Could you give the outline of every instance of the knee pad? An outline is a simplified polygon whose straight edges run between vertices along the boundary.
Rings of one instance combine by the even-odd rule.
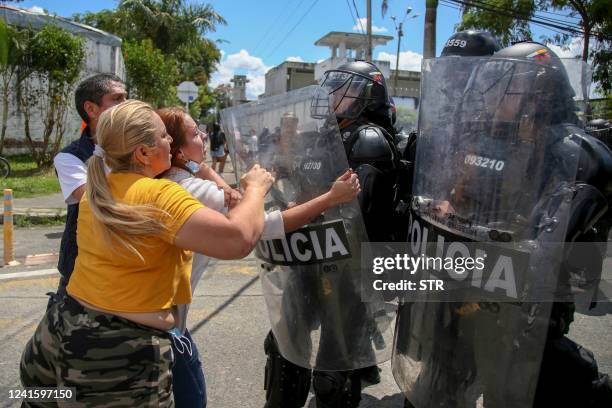
[[[265,408],[296,408],[303,407],[306,401],[310,387],[311,375],[311,370],[296,365],[283,358],[279,351],[275,338],[270,331],[266,338],[264,345],[264,349],[268,357],[266,362],[264,388],[266,391],[266,401]]]

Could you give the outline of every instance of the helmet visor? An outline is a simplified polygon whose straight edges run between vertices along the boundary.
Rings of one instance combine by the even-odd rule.
[[[313,117],[322,117],[333,111],[338,118],[354,118],[358,117],[371,100],[369,93],[372,85],[372,81],[360,76],[345,72],[337,71],[329,71],[325,76],[321,82],[319,89],[311,106]]]

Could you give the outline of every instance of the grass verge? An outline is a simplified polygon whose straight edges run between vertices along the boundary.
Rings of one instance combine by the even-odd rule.
[[[60,192],[59,182],[53,169],[45,170],[38,170],[35,161],[28,155],[22,155],[11,156],[7,157],[11,167],[11,176],[1,181],[3,189],[8,188],[13,189],[13,196],[16,198],[28,198]]]

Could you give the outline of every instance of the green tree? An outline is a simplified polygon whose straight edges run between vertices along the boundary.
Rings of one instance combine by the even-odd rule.
[[[105,10],[95,13],[86,13],[73,16],[76,20],[93,26],[117,35],[127,41],[138,42],[149,39],[155,48],[160,49],[164,56],[175,58],[179,69],[176,85],[183,80],[193,80],[203,83],[207,80],[220,58],[220,53],[215,43],[204,36],[208,33],[215,31],[217,25],[227,23],[210,4],[202,4],[190,2],[183,0],[121,0],[116,10]]]
[[[462,20],[456,29],[461,30],[472,28],[487,30],[493,34],[498,40],[502,46],[507,46],[514,42],[532,39],[531,31],[527,19],[532,17],[536,10],[537,6],[535,0],[484,0],[480,3],[484,3],[492,9],[501,9],[510,11],[509,15],[502,14],[498,12],[485,10],[474,7],[466,6],[464,9]]]
[[[132,96],[147,102],[157,107],[167,105],[176,102],[176,90],[174,84],[178,71],[176,63],[173,59],[169,59],[158,49],[154,47],[152,41],[148,39],[139,41],[125,42],[123,48],[123,53],[126,67],[127,83],[129,89]]]
[[[596,37],[598,38],[591,54],[593,58],[593,63],[596,68],[594,72],[594,80],[599,83],[602,91],[607,94],[608,102],[608,107],[612,102],[612,71],[612,9],[607,1],[596,0],[591,8],[595,28],[603,35]]]
[[[207,86],[209,78],[221,56],[220,52],[215,43],[205,37],[208,32],[215,32],[217,25],[227,23],[213,8],[210,4],[201,4],[184,0],[121,0],[116,10],[103,10],[99,12],[73,15],[74,20],[93,26],[121,37],[124,41],[124,55],[128,86],[130,93],[157,106],[182,103],[176,98],[176,85],[185,80],[191,80],[200,85],[200,95],[189,107],[194,118],[198,118],[213,105],[211,93]]]
[[[29,39],[25,48],[19,71],[19,100],[24,120],[24,128],[25,140],[32,156],[40,168],[45,168],[51,165],[54,156],[60,148],[65,129],[67,110],[71,103],[71,94],[81,71],[84,62],[85,52],[84,39],[74,36],[62,29],[53,25],[46,25],[43,29]],[[34,135],[30,126],[33,115],[42,119],[43,126],[42,135]]]
[[[0,66],[4,66],[8,63],[9,37],[8,27],[4,21],[0,19]]]
[[[10,102],[9,98],[11,90],[17,88],[19,84],[18,80],[19,78],[18,73],[22,65],[23,53],[27,41],[27,37],[32,34],[27,30],[17,30],[12,27],[7,25],[0,18],[0,29],[2,32],[2,46],[0,66],[0,90],[2,105],[2,112],[0,138],[0,154],[2,154],[3,150],[7,127]]]
[[[483,0],[482,2],[494,10],[485,10],[468,6],[464,11],[462,22],[458,25],[458,29],[476,28],[487,30],[497,37],[504,46],[516,41],[531,39],[532,35],[527,19],[532,18],[537,11],[548,11],[552,10],[561,11],[572,17],[578,18],[583,35],[583,51],[581,57],[584,62],[591,58],[595,69],[595,78],[603,92],[610,92],[612,85],[610,81],[610,38],[612,38],[612,14],[609,4],[609,0]],[[544,39],[560,45],[567,45],[571,39],[570,32]],[[597,48],[591,52],[591,43],[596,29]]]

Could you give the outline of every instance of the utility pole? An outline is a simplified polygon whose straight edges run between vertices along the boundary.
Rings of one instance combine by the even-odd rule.
[[[400,48],[401,38],[403,34],[402,28],[403,24],[402,20],[397,28],[397,33],[398,39],[397,46],[396,63],[394,81],[394,92],[395,96],[398,96],[397,88],[397,84],[399,73]],[[395,17],[391,17],[394,21],[395,23]]]
[[[424,31],[424,35],[423,58],[426,59],[431,58],[435,58],[436,50],[436,32],[437,14],[438,0],[426,0],[426,7]]]
[[[372,61],[372,19],[371,0],[367,0],[367,54],[366,58],[368,61]]]
[[[403,24],[406,19],[413,9],[409,6],[406,11],[405,15],[401,22],[397,25],[397,20],[395,16],[391,17],[395,25],[398,39],[396,63],[394,81],[394,92],[395,96],[398,96],[397,89],[397,84],[399,73],[400,48],[401,38],[403,35]],[[412,19],[416,18],[420,15],[416,14],[409,17]]]

